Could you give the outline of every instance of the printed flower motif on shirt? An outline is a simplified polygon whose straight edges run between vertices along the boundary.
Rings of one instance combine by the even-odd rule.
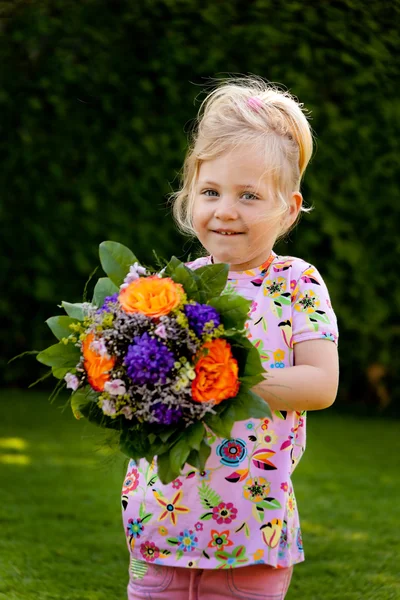
[[[279,277],[274,280],[266,280],[264,283],[264,295],[269,296],[272,298],[277,298],[286,291],[286,279],[283,277]]]
[[[180,533],[177,539],[179,543],[178,548],[184,552],[191,552],[197,547],[198,543],[198,539],[194,531],[185,529],[184,531]]]
[[[210,548],[217,548],[222,550],[226,547],[233,546],[233,541],[229,539],[230,531],[226,530],[219,532],[216,530],[211,530],[211,539],[207,546]]]
[[[293,494],[293,490],[291,488],[289,495],[287,499],[287,507],[288,515],[291,516],[292,516],[296,508],[296,504],[295,499]]]
[[[277,468],[275,464],[272,461],[268,460],[276,454],[276,452],[268,448],[261,448],[252,453],[252,462],[254,466],[260,469],[265,470],[276,470]]]
[[[254,339],[253,342],[254,346],[258,349],[262,363],[270,360],[270,356],[268,351],[264,349],[264,342],[260,339]]]
[[[232,522],[237,516],[237,510],[231,502],[226,503],[222,502],[219,505],[213,508],[212,517],[218,524],[228,524]]]
[[[264,431],[261,437],[262,441],[262,442],[266,444],[267,446],[271,446],[275,445],[278,441],[278,436],[274,431],[270,430],[268,430],[265,434]]]
[[[127,536],[132,536],[135,538],[140,538],[140,536],[144,529],[144,526],[141,519],[129,519],[128,521],[127,532]]]
[[[297,530],[296,540],[296,544],[299,551],[302,552],[303,552],[303,546],[302,535],[300,527]]]
[[[288,349],[293,349],[292,325],[292,323],[290,319],[288,319],[288,320],[280,322],[278,326],[281,332],[283,340]]]
[[[142,543],[140,547],[140,552],[144,559],[148,562],[154,562],[154,560],[158,558],[160,553],[159,548],[154,544],[156,543],[149,541],[145,541],[147,542]]]
[[[270,365],[271,368],[284,368],[285,366],[284,360],[285,358],[285,351],[281,349],[279,349],[273,352],[273,361]]]
[[[260,478],[249,479],[246,481],[243,493],[245,498],[255,503],[260,502],[265,499],[270,491],[270,482],[260,477]]]
[[[190,512],[190,509],[188,507],[180,505],[180,501],[183,494],[180,490],[171,501],[163,497],[155,490],[153,490],[154,496],[159,505],[166,509],[159,515],[158,520],[161,521],[169,516],[172,524],[176,526],[177,520],[177,514]]]
[[[136,490],[137,487],[139,483],[139,474],[136,468],[132,468],[132,470],[131,471],[127,473],[123,486],[122,494],[129,494]]]
[[[287,523],[286,519],[285,521],[284,519],[282,529],[279,541],[279,546],[278,557],[283,558],[285,554],[286,550],[288,546],[287,524]]]
[[[298,312],[304,312],[308,314],[312,314],[319,308],[320,302],[319,298],[316,293],[312,290],[308,290],[303,293],[301,293],[294,307]]]
[[[282,317],[283,311],[282,307],[290,305],[291,301],[291,292],[286,292],[286,279],[283,277],[278,277],[277,279],[271,280],[267,280],[264,285],[264,295],[269,297],[271,299],[270,306],[272,313],[280,318]]]
[[[216,451],[217,455],[221,458],[220,462],[225,465],[234,467],[239,465],[243,461],[247,455],[247,450],[246,443],[241,439],[226,439],[217,447]]]
[[[315,273],[315,269],[314,267],[310,267],[304,271],[303,272],[300,279],[304,282],[306,283],[310,283],[318,285],[320,285],[320,283],[316,277]]]
[[[242,545],[237,547],[230,553],[220,550],[215,553],[215,558],[221,563],[218,569],[227,569],[239,566],[245,563],[249,560],[246,555],[246,547]]]
[[[262,537],[264,542],[267,546],[271,548],[275,548],[278,544],[280,540],[280,537],[282,529],[282,522],[280,519],[276,518],[266,524],[261,526],[260,529],[262,533]]]

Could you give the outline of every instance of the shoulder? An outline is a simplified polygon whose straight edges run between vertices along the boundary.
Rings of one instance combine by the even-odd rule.
[[[194,270],[211,263],[211,258],[209,255],[207,256],[200,257],[192,261],[186,262],[185,265],[192,270]]]
[[[271,266],[271,276],[276,277],[280,275],[285,277],[297,283],[301,279],[306,283],[310,283],[321,284],[322,278],[319,272],[315,266],[309,262],[298,257],[277,255]]]

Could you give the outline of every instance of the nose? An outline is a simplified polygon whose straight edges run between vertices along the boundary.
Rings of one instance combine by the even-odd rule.
[[[230,220],[234,220],[238,218],[238,214],[237,207],[238,203],[237,199],[226,195],[220,197],[215,208],[214,214],[216,218],[223,221]]]

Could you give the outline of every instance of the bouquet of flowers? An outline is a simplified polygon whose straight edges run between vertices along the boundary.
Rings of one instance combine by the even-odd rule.
[[[157,456],[158,475],[164,484],[177,478],[186,462],[202,471],[211,450],[206,441],[207,428],[222,437],[229,437],[234,421],[270,416],[269,406],[250,389],[263,379],[263,370],[258,351],[245,335],[244,326],[251,302],[233,292],[225,291],[229,265],[216,263],[192,271],[174,256],[159,273],[152,272],[140,265],[132,252],[120,244],[110,241],[100,244],[100,262],[107,276],[99,279],[96,283],[92,302],[76,304],[62,302],[66,315],[51,317],[46,322],[59,342],[36,355],[38,360],[51,368],[51,373],[60,380],[57,386],[72,389],[70,400],[73,413],[78,418],[84,417],[100,426],[118,431],[119,450],[134,460],[145,458],[150,462]]]

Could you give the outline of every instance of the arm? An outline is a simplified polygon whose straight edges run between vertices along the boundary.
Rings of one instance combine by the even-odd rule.
[[[338,386],[339,368],[337,346],[332,341],[321,339],[316,339],[296,343],[294,347],[294,360],[295,366],[268,372],[265,381],[254,386],[253,391],[263,398],[269,405],[272,410],[292,410],[296,411],[313,410],[321,410],[332,405],[336,397]]]

